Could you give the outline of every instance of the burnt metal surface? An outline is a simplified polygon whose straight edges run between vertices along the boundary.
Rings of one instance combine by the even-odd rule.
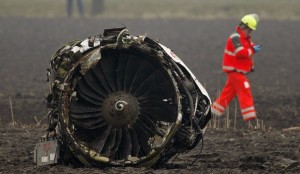
[[[182,61],[168,48],[145,36],[133,36],[129,34],[126,28],[105,29],[104,34],[90,37],[82,41],[73,41],[60,48],[52,57],[48,71],[48,76],[50,84],[50,90],[47,100],[49,111],[49,132],[54,132],[61,146],[60,161],[79,166],[95,166],[99,167],[116,166],[159,167],[177,154],[189,151],[196,146],[202,138],[206,125],[210,119],[210,100],[206,91]]]

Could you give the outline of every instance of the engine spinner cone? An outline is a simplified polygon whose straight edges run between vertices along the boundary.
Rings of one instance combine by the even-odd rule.
[[[113,126],[120,127],[125,126],[131,124],[135,121],[138,116],[138,103],[136,98],[130,94],[123,92],[120,91],[112,93],[104,100],[102,107],[102,114],[104,118],[107,122],[108,124]]]

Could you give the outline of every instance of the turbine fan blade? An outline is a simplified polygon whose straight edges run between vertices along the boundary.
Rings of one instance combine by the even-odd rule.
[[[83,90],[79,88],[77,91],[80,97],[86,101],[91,103],[92,104],[96,105],[97,106],[101,105],[102,103],[102,101],[97,100],[89,95],[93,95],[88,93],[90,92],[87,90]]]
[[[136,123],[135,123],[132,125],[134,129],[137,134],[138,140],[140,146],[139,157],[147,155],[150,151],[151,149],[150,144],[149,146],[148,141],[150,137],[149,133],[144,130],[141,125],[140,125]]]
[[[158,100],[146,100],[142,102],[141,101],[140,106],[141,108],[146,107],[160,107],[166,109],[167,109],[168,112],[173,112],[171,113],[175,112],[174,113],[176,112],[176,107],[173,102],[169,103],[168,101]]]
[[[100,152],[101,152],[108,137],[111,129],[111,126],[108,126],[103,129],[100,130],[104,131],[100,133],[100,131],[96,138],[94,139],[88,143],[90,144],[90,145],[95,148]]]
[[[136,121],[136,124],[140,125],[142,130],[145,132],[148,132],[146,133],[150,136],[148,137],[153,137],[154,136],[156,131],[151,129],[145,122],[138,118]]]
[[[70,103],[70,113],[79,114],[89,113],[100,112],[101,110],[101,108],[99,106],[91,105],[86,102],[81,101],[81,102],[78,101],[74,103]]]
[[[122,129],[117,129],[116,131],[116,135],[114,144],[111,149],[112,152],[116,152],[118,149],[122,139]]]
[[[157,121],[151,119],[151,115],[150,117],[149,115],[144,113],[144,114],[141,113],[139,117],[140,121],[141,119],[146,125],[147,123],[147,125],[150,129],[155,130],[157,129],[157,126],[155,122]]]
[[[122,53],[120,53],[119,56],[117,70],[117,80],[118,90],[123,91],[124,91],[125,88],[124,85],[125,78],[126,66],[123,66],[127,64],[128,58],[128,54]]]
[[[136,72],[141,61],[141,58],[138,58],[134,55],[129,55],[129,56],[126,66],[124,82],[124,90],[127,92],[129,92],[130,88],[131,85],[135,74],[136,74]]]
[[[144,81],[137,86],[135,91],[134,92],[134,96],[139,96],[144,93],[145,93],[153,88],[157,88],[156,87],[160,88],[163,83],[164,85],[165,80],[166,80],[161,71],[160,70],[156,70],[150,74]],[[166,91],[169,89],[163,89]]]
[[[145,59],[140,63],[140,64],[133,78],[130,88],[130,93],[134,93],[134,92],[147,77],[148,77],[156,70],[154,66]]]
[[[106,125],[107,125],[106,121],[101,117],[96,117],[98,118],[90,119],[74,119],[74,118],[70,121],[73,121],[71,122],[78,126],[86,129],[94,129],[101,128]]]
[[[94,139],[94,138],[89,132],[90,130],[82,128],[83,127],[77,127],[75,132],[74,130],[74,137],[75,137],[81,140],[81,141],[88,142]]]
[[[78,85],[79,89],[86,93],[86,95],[87,95],[92,98],[100,101],[103,101],[105,97],[101,96],[101,94],[97,93],[97,91],[93,88],[99,88],[97,84],[91,84],[96,86],[90,86],[90,84],[85,80],[86,76],[81,80],[79,81]]]
[[[174,93],[175,92],[169,89],[173,89],[172,86],[169,81],[166,81],[161,84],[158,84],[150,86],[146,89],[139,89],[135,91],[134,96],[136,96],[139,100],[143,100],[145,98],[150,97],[152,98],[153,96],[160,97],[160,95],[162,99],[169,98],[173,98]]]
[[[121,147],[120,145],[117,152],[118,156],[118,159],[127,159],[130,154],[131,154],[132,144],[131,145],[131,140],[129,132],[125,126],[122,130],[122,134]]]
[[[175,109],[167,107],[155,106],[151,106],[151,105],[149,106],[141,106],[140,111],[140,113],[145,114],[143,113],[148,113],[152,118],[158,121],[172,122],[176,121],[177,116],[176,111]]]
[[[76,119],[80,119],[93,118],[99,117],[101,115],[100,112],[96,112],[92,113],[79,113],[81,114],[74,113],[70,113],[71,117]]]
[[[101,154],[103,154],[108,157],[112,156],[111,155],[111,149],[113,146],[115,142],[116,136],[116,130],[115,128],[111,128],[109,135],[101,152]]]
[[[99,81],[95,74],[94,74],[92,70],[88,70],[84,76],[84,79],[87,84],[96,92],[101,96],[103,97],[107,97],[107,92],[103,86]]]
[[[140,117],[139,117],[151,130],[155,131],[155,134],[161,136],[162,138],[165,134],[165,133],[158,129],[158,125],[156,124],[157,120],[154,120],[149,114],[141,113]]]
[[[101,53],[103,58],[100,61],[100,66],[105,77],[109,85],[112,90],[113,91],[117,91],[117,71],[116,71],[118,63],[117,59],[119,55],[118,54],[120,53],[116,52],[114,52],[105,50]]]
[[[136,157],[138,154],[140,150],[140,146],[138,142],[137,132],[136,134],[135,130],[131,127],[129,128],[128,129],[130,136],[132,145],[131,156],[132,156]]]
[[[115,128],[113,130],[112,128],[110,135],[108,143],[110,151],[111,151],[111,150],[113,147],[116,141],[117,132]]]
[[[108,80],[106,79],[101,67],[99,63],[101,63],[101,61],[93,68],[93,72],[100,82],[107,93],[111,93],[113,91],[109,83],[108,84]]]

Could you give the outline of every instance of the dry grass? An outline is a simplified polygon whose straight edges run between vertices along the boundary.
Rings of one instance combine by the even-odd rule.
[[[11,117],[12,119],[10,123],[9,124],[9,125],[14,127],[15,126],[18,124],[16,123],[14,118],[13,107],[11,98],[9,95],[9,100],[11,113]]]
[[[208,128],[217,129],[222,129],[227,130],[231,129],[236,130],[237,128],[237,119],[239,119],[238,112],[237,113],[238,108],[237,101],[235,101],[234,108],[234,114],[231,114],[230,111],[230,106],[227,107],[225,112],[225,116],[217,117],[218,116],[213,116],[207,126]],[[265,131],[266,129],[266,125],[265,125],[263,120],[257,119],[254,121],[249,121],[247,127],[250,129],[260,130]],[[226,118],[221,118],[221,117],[225,117]],[[244,121],[243,124],[245,124]]]

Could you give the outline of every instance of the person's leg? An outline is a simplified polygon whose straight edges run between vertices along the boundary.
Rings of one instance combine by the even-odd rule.
[[[236,78],[236,80],[234,84],[238,98],[242,115],[244,121],[248,121],[256,118],[256,111],[254,105],[253,99],[249,82],[246,76],[242,74],[239,74]]]
[[[69,17],[72,16],[72,12],[73,0],[67,0],[67,14]]]
[[[223,89],[219,97],[214,101],[212,105],[211,110],[214,115],[220,116],[224,113],[226,108],[229,104],[235,95],[235,90],[233,86],[232,85],[232,80],[229,74],[227,80],[226,84]]]
[[[84,15],[84,9],[82,0],[77,0],[78,7],[78,11],[81,17],[82,16]]]

